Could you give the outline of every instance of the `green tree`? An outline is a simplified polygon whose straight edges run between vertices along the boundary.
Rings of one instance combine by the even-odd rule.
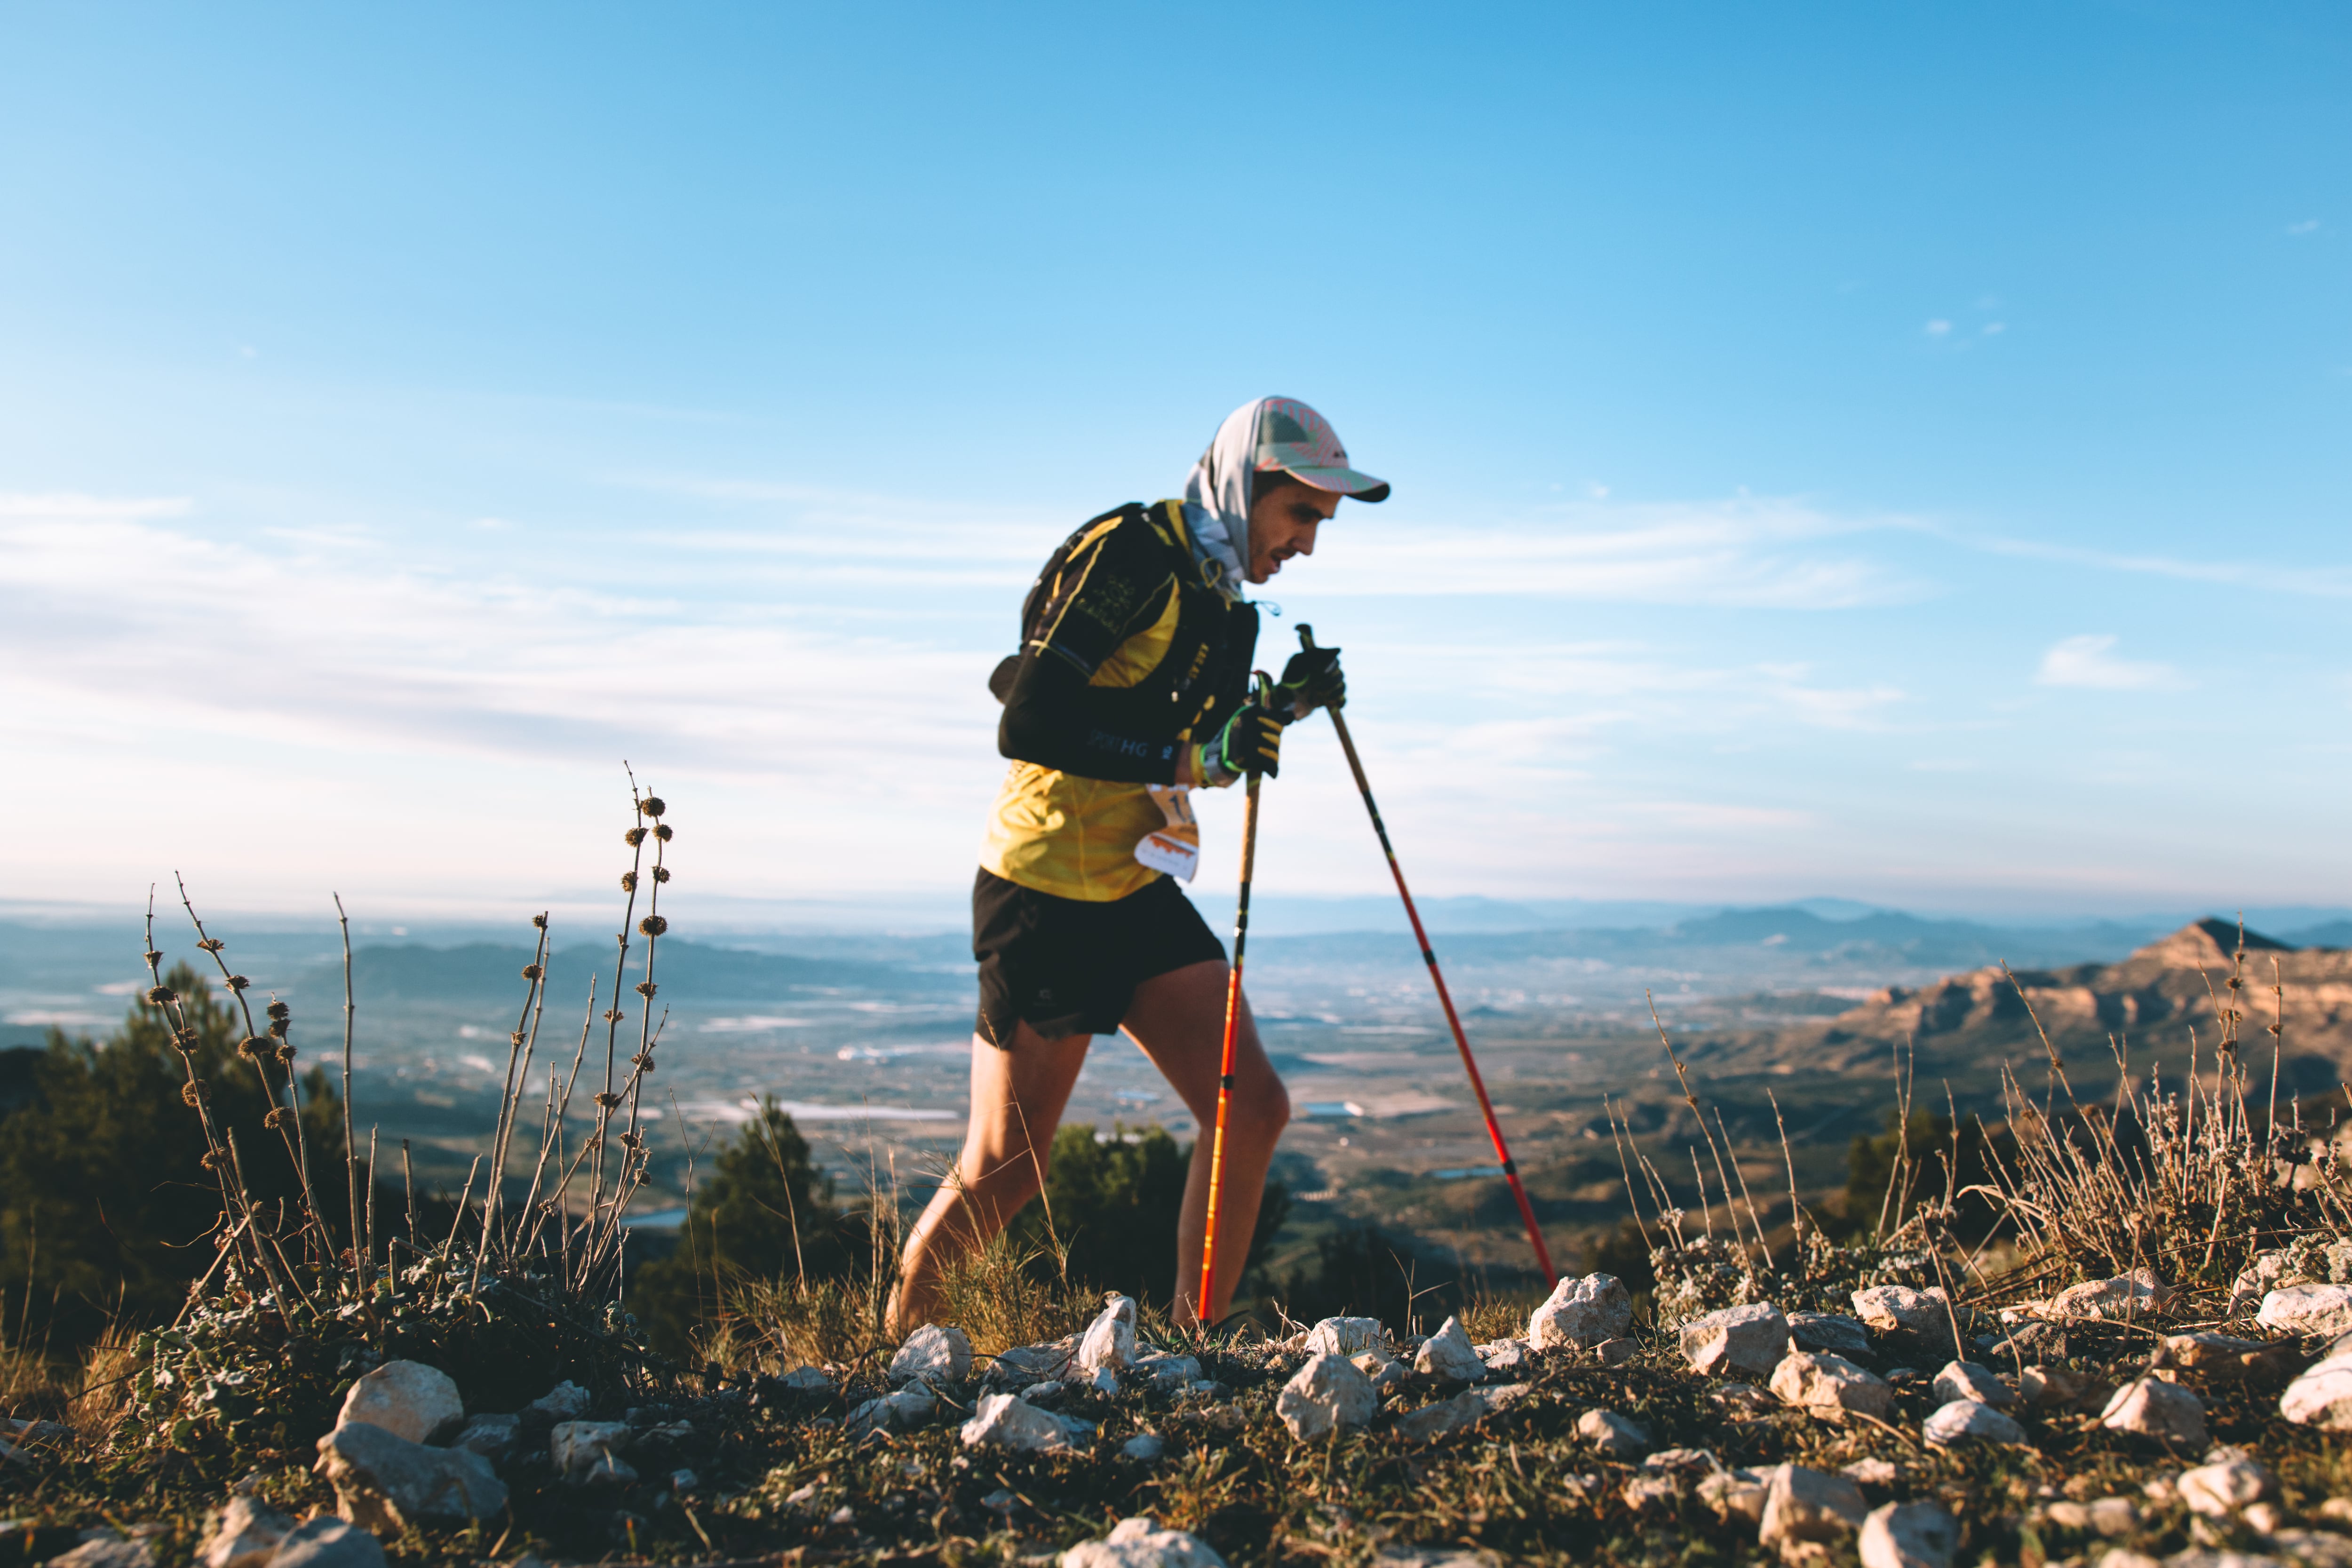
[[[120,1034],[102,1045],[72,1041],[52,1030],[47,1053],[35,1069],[32,1099],[0,1122],[0,1308],[13,1338],[45,1338],[58,1349],[88,1342],[115,1315],[137,1324],[170,1319],[216,1257],[212,1236],[222,1217],[219,1186],[201,1164],[207,1148],[197,1115],[182,1099],[184,1072],[163,1013],[143,1002],[134,1004]],[[236,1052],[245,1033],[238,1011],[184,963],[167,976],[198,1036],[194,1056],[217,1124],[235,1136],[248,1190],[275,1224],[282,1203],[287,1249],[298,1261],[302,1186],[284,1134],[263,1124],[274,1103],[257,1075],[263,1070]],[[340,1247],[347,1239],[341,1210],[345,1184],[340,1103],[324,1072],[315,1068],[302,1078],[300,1123],[321,1205]],[[266,1070],[282,1095],[286,1070],[272,1062]]]
[[[629,1307],[644,1326],[655,1349],[679,1358],[692,1354],[692,1333],[697,1324],[715,1317],[730,1287],[745,1279],[834,1279],[865,1260],[864,1228],[835,1204],[833,1181],[815,1166],[809,1146],[788,1115],[769,1099],[717,1158],[715,1169],[693,1194],[676,1252],[636,1269],[628,1291]]]
[[[1043,1248],[1050,1234],[1066,1247],[1070,1280],[1123,1291],[1163,1308],[1173,1300],[1177,1265],[1174,1240],[1194,1145],[1181,1145],[1159,1126],[1131,1135],[1115,1125],[1111,1137],[1099,1139],[1094,1125],[1065,1124],[1053,1139],[1043,1204],[1032,1204],[1015,1219],[1015,1238]],[[1282,1182],[1269,1180],[1242,1268],[1242,1293],[1251,1293],[1254,1278],[1290,1209],[1289,1191]]]
[[[1877,1228],[1883,1207],[1890,1232],[1927,1200],[1942,1201],[1950,1172],[1952,1192],[1960,1195],[1972,1186],[1996,1186],[1995,1163],[2014,1154],[2014,1137],[2005,1128],[1990,1137],[1980,1120],[1971,1117],[1955,1133],[1950,1116],[1915,1107],[1906,1125],[1891,1112],[1885,1134],[1855,1135],[1850,1147],[1845,1202],[1847,1228],[1856,1235]],[[1963,1235],[1980,1239],[1995,1221],[1998,1210],[1979,1195],[1957,1196],[1958,1228]]]

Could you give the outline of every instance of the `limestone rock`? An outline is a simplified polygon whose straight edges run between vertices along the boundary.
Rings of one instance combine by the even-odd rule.
[[[1864,1322],[1847,1315],[1799,1311],[1786,1315],[1791,1339],[1799,1350],[1839,1354],[1847,1357],[1868,1354],[1871,1348]]]
[[[2024,1368],[2018,1381],[2018,1393],[2022,1402],[2034,1408],[2062,1408],[2084,1404],[2096,1394],[2097,1403],[2104,1405],[2107,1393],[2084,1374],[2064,1367],[2033,1365]]]
[[[1623,1284],[1613,1276],[1597,1273],[1576,1279],[1561,1278],[1549,1298],[1530,1316],[1526,1339],[1537,1350],[1571,1345],[1589,1346],[1623,1334],[1632,1321],[1632,1300]]]
[[[1923,1291],[1894,1285],[1865,1288],[1851,1293],[1855,1314],[1866,1326],[1885,1332],[1903,1332],[1931,1338],[1950,1337],[1951,1319],[1948,1296],[1940,1286]]]
[[[1507,1338],[1474,1346],[1489,1375],[1525,1373],[1530,1369],[1535,1359],[1533,1347],[1524,1338]]]
[[[2256,1315],[2257,1323],[2273,1330],[2306,1337],[2339,1335],[2352,1330],[2352,1284],[2313,1284],[2294,1285],[2273,1291],[2263,1297]]]
[[[908,1334],[888,1365],[887,1378],[894,1386],[918,1381],[933,1385],[962,1383],[969,1375],[972,1356],[971,1343],[961,1328],[925,1323]]]
[[[1413,1363],[1418,1371],[1461,1382],[1476,1382],[1485,1379],[1487,1370],[1457,1318],[1450,1315],[1438,1331],[1418,1348]]]
[[[844,1424],[845,1434],[854,1437],[914,1429],[929,1420],[935,1411],[937,1401],[929,1388],[919,1382],[888,1396],[866,1401],[851,1411]]]
[[[1638,1351],[1638,1344],[1633,1339],[1621,1336],[1603,1340],[1591,1348],[1594,1357],[1605,1366],[1619,1366],[1630,1362]]]
[[[2213,1381],[2261,1380],[2287,1375],[2293,1372],[2294,1358],[2291,1345],[2253,1341],[2208,1331],[2168,1336],[2162,1342],[2166,1363]]]
[[[1365,1351],[1386,1350],[1386,1331],[1379,1319],[1368,1317],[1330,1317],[1319,1321],[1307,1333],[1304,1347],[1310,1354],[1320,1354],[1351,1357]]]
[[[1066,1450],[1079,1447],[1093,1432],[1092,1425],[1038,1408],[1012,1394],[992,1394],[981,1396],[972,1418],[962,1424],[960,1436],[964,1448],[997,1448],[1030,1453]]]
[[[830,1396],[835,1389],[833,1377],[821,1367],[804,1364],[783,1376],[781,1381],[785,1389],[796,1394],[814,1396]]]
[[[1863,1568],[1949,1568],[1959,1543],[1957,1521],[1938,1502],[1924,1500],[1904,1503],[1889,1503],[1869,1512],[1864,1522],[1859,1546]]]
[[[1989,1369],[1970,1363],[1956,1361],[1946,1365],[1937,1375],[1931,1386],[1937,1397],[1947,1402],[1970,1400],[1996,1406],[2007,1406],[2016,1402],[2016,1396],[2006,1384]]]
[[[1081,1337],[1075,1361],[1076,1368],[1087,1380],[1105,1371],[1116,1373],[1131,1365],[1135,1358],[1137,1303],[1129,1296],[1114,1294]]]
[[[2266,1468],[2246,1457],[2235,1456],[2184,1471],[2174,1482],[2182,1501],[2192,1512],[2213,1518],[2227,1518],[2253,1503],[2277,1497],[2279,1490],[2275,1477]]]
[[[1075,1365],[1080,1336],[1073,1335],[1059,1341],[1009,1349],[995,1357],[987,1374],[990,1383],[1000,1389],[1019,1388],[1041,1381],[1080,1380]]]
[[[2060,1500],[2050,1502],[2043,1511],[2048,1521],[2063,1528],[2095,1532],[2110,1537],[2130,1534],[2139,1527],[2139,1508],[2128,1498],[2115,1496],[2089,1501]]]
[[[592,1399],[588,1390],[567,1380],[558,1384],[546,1395],[532,1402],[529,1408],[548,1414],[559,1422],[583,1418],[591,1408]]]
[[[1760,1526],[1769,1489],[1771,1470],[1768,1466],[1719,1471],[1700,1480],[1696,1489],[1697,1497],[1727,1522],[1738,1521]]]
[[[561,1422],[552,1428],[550,1438],[550,1456],[560,1478],[573,1485],[628,1485],[637,1479],[634,1468],[617,1456],[630,1440],[630,1429],[625,1422],[574,1421]]]
[[[452,1441],[452,1446],[478,1453],[496,1465],[502,1462],[511,1455],[519,1435],[520,1418],[517,1415],[484,1414],[471,1417]]]
[[[1396,1431],[1409,1441],[1422,1442],[1471,1427],[1498,1406],[1493,1401],[1494,1391],[1469,1388],[1446,1400],[1439,1401],[1397,1418]]]
[[[1798,1352],[1784,1358],[1772,1373],[1769,1387],[1785,1404],[1798,1406],[1822,1419],[1842,1420],[1849,1411],[1884,1418],[1893,1407],[1894,1389],[1884,1380],[1838,1355]]]
[[[1664,1515],[1673,1513],[1679,1501],[1684,1487],[1682,1478],[1672,1474],[1643,1471],[1630,1478],[1621,1490],[1621,1496],[1630,1510],[1643,1515]]]
[[[2352,1354],[2332,1354],[2311,1365],[2291,1382],[2280,1396],[2280,1413],[2291,1421],[2317,1426],[2329,1430],[2352,1430]]]
[[[1126,1458],[1146,1463],[1155,1461],[1164,1455],[1166,1446],[1165,1439],[1157,1433],[1141,1432],[1127,1440],[1121,1447],[1120,1452]]]
[[[2060,1291],[2045,1305],[2043,1316],[2060,1320],[2076,1318],[2107,1321],[2136,1321],[2154,1315],[2168,1305],[2175,1292],[2148,1269],[2141,1268],[2104,1281],[2082,1282]]]
[[[1692,1367],[1707,1376],[1738,1371],[1768,1376],[1790,1349],[1790,1326],[1778,1307],[1766,1301],[1726,1308],[1684,1322],[1679,1333],[1682,1352]]]
[[[1152,1520],[1139,1517],[1121,1521],[1103,1541],[1081,1543],[1061,1553],[1058,1568],[1229,1568],[1225,1559],[1204,1542],[1184,1531],[1160,1529]]]
[[[1139,1353],[1134,1370],[1148,1378],[1153,1386],[1164,1392],[1181,1392],[1202,1379],[1202,1369],[1197,1358],[1188,1354],[1171,1354],[1154,1351]]]
[[[1930,1446],[1948,1448],[1973,1441],[2016,1445],[2027,1442],[2025,1431],[2016,1421],[1988,1404],[1971,1399],[1959,1399],[1944,1405],[1927,1417],[1922,1427],[1922,1437]]]
[[[220,1512],[206,1541],[198,1548],[196,1561],[205,1568],[262,1568],[286,1535],[294,1529],[294,1521],[256,1503],[250,1497],[232,1496]]]
[[[403,1528],[455,1525],[496,1516],[507,1504],[508,1490],[484,1458],[468,1450],[430,1448],[409,1441],[371,1423],[354,1422],[331,1430],[317,1443],[320,1457],[317,1468],[337,1490],[341,1516],[370,1531],[395,1533]]]
[[[1368,1424],[1378,1409],[1378,1396],[1364,1374],[1340,1355],[1318,1352],[1284,1386],[1277,1396],[1276,1412],[1297,1440],[1313,1440],[1328,1435],[1336,1427],[1360,1427]]]
[[[154,1552],[146,1539],[125,1539],[107,1531],[48,1560],[45,1568],[154,1568]]]
[[[2112,1430],[2144,1437],[2190,1448],[2203,1449],[2208,1441],[2202,1402],[2191,1390],[2154,1378],[2143,1378],[2119,1388],[2101,1413],[2101,1424]]]
[[[1834,1540],[1863,1524],[1868,1510],[1858,1485],[1845,1477],[1789,1463],[1772,1468],[1758,1537],[1761,1544],[1775,1545],[1787,1542]]]
[[[1579,1418],[1576,1427],[1577,1436],[1612,1458],[1629,1461],[1647,1452],[1650,1447],[1649,1435],[1638,1425],[1616,1413],[1597,1408],[1585,1411]]]
[[[386,1362],[358,1379],[347,1394],[338,1418],[339,1425],[359,1422],[376,1427],[411,1442],[424,1443],[444,1428],[462,1421],[465,1409],[455,1383],[441,1370],[413,1361]]]
[[[375,1535],[331,1515],[313,1519],[290,1531],[269,1561],[269,1568],[385,1568],[386,1556]]]
[[[1878,1458],[1864,1458],[1840,1467],[1841,1472],[1863,1486],[1892,1487],[1897,1478],[1897,1469],[1892,1461]]]

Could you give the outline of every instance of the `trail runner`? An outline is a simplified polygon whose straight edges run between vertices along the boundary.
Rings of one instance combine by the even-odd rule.
[[[1228,415],[1189,476],[1183,499],[1127,505],[1084,524],[1049,559],[1024,605],[1021,652],[1000,665],[990,685],[1004,705],[998,747],[1012,762],[992,811],[972,895],[981,998],[971,1051],[970,1124],[955,1167],[908,1238],[892,1321],[901,1332],[934,1318],[944,1268],[993,1238],[1042,1187],[1052,1139],[1095,1033],[1124,1032],[1159,1069],[1201,1127],[1176,1233],[1176,1322],[1217,1322],[1227,1313],[1239,1270],[1219,1270],[1216,1301],[1197,1302],[1228,970],[1224,947],[1182,893],[1201,853],[1187,792],[1278,772],[1281,727],[1345,696],[1337,649],[1304,651],[1287,661],[1271,714],[1246,702],[1259,615],[1244,593],[1313,548],[1342,497],[1381,502],[1391,486],[1353,468],[1331,425],[1304,402],[1267,397]],[[1265,1054],[1244,998],[1241,1007],[1219,1230],[1240,1254],[1252,1236],[1272,1155],[1291,1112],[1286,1091]]]

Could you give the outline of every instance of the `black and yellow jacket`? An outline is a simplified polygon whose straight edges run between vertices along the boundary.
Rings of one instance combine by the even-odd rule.
[[[1065,897],[1098,903],[1127,896],[1160,875],[1132,859],[1137,842],[1166,820],[1145,786],[1173,782],[1179,757],[1210,738],[1246,695],[1258,624],[1255,607],[1221,595],[1196,559],[1180,500],[1131,504],[1089,521],[1054,553],[1024,604],[1022,653],[1001,667],[991,685],[1004,703],[999,751],[1014,761],[998,795],[980,861],[984,870],[1024,886]]]

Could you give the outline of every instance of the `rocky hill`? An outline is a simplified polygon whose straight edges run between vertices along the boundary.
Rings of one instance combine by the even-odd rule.
[[[1922,988],[1891,987],[1830,1021],[1820,1040],[1826,1051],[1819,1065],[1833,1068],[1884,1059],[1890,1047],[1909,1040],[1925,1071],[1929,1066],[1986,1069],[2004,1059],[2022,1064],[2042,1057],[2034,1016],[2069,1061],[2092,1051],[2105,1063],[2111,1037],[2122,1037],[2140,1062],[2152,1047],[2161,1061],[2186,1067],[2192,1029],[2201,1055],[2220,1039],[2216,998],[2224,998],[2241,934],[2232,922],[2199,920],[2115,963],[2016,971],[2014,986],[1998,965],[1970,970]],[[2333,947],[2298,948],[2247,931],[2241,1037],[2250,1066],[2266,1072],[2274,999],[2284,1026],[2282,1084],[2307,1093],[2352,1076],[2352,951]]]

